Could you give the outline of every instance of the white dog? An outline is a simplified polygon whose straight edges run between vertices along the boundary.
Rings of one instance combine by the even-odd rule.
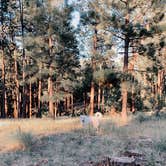
[[[100,124],[100,121],[102,117],[102,114],[99,112],[97,112],[97,114],[96,112],[94,116],[90,116],[82,115],[80,117],[80,121],[83,127],[90,125],[91,125],[96,129],[98,129]]]

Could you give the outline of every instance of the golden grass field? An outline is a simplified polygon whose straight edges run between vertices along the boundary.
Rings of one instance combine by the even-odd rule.
[[[0,123],[0,143],[1,141],[0,148],[0,152],[4,152],[12,150],[17,150],[19,147],[19,141],[17,138],[17,134],[19,130],[20,130],[24,132],[29,132],[33,134],[34,136],[39,137],[40,137],[52,134],[59,133],[69,132],[75,129],[79,129],[81,126],[81,125],[78,118],[73,118],[75,119],[62,119],[58,120],[46,119],[33,119],[13,120],[1,120]]]
[[[83,128],[80,123],[79,118],[69,118],[52,120],[52,119],[9,120],[0,120],[0,166],[65,166],[76,166],[85,161],[96,161],[105,156],[118,156],[122,152],[129,149],[132,150],[136,150],[145,155],[147,165],[153,165],[166,166],[166,119],[153,119],[142,121],[141,122],[132,118],[124,125],[119,125],[119,119],[107,117],[102,120],[99,131],[97,132],[90,126]],[[24,135],[28,134],[32,136],[25,139],[30,142],[26,146],[19,137],[20,132]]]

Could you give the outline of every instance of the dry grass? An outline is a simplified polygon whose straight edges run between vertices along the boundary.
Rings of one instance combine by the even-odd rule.
[[[75,118],[77,119],[61,119],[54,121],[56,120],[48,119],[35,119],[25,120],[27,119],[19,120],[0,120],[0,143],[1,141],[0,148],[0,152],[3,152],[13,150],[19,148],[20,144],[17,138],[17,134],[19,130],[20,130],[24,132],[29,132],[38,137],[43,136],[41,137],[55,133],[59,133],[68,132],[72,130],[80,128],[81,126],[79,123],[79,119]]]
[[[4,121],[5,126],[0,126],[0,140],[2,144],[0,144],[1,148],[3,148],[0,155],[0,166],[38,166],[36,165],[45,166],[78,166],[80,162],[91,160],[98,160],[104,156],[118,156],[123,151],[130,149],[137,150],[146,155],[147,165],[153,165],[164,166],[166,163],[166,153],[162,150],[163,141],[161,144],[161,140],[165,140],[166,136],[166,120],[151,120],[145,121],[141,123],[139,121],[133,120],[128,121],[128,123],[123,126],[121,125],[117,125],[118,119],[114,118],[115,119],[105,118],[103,121],[98,132],[96,132],[90,125],[86,128],[82,128],[78,118],[72,118],[74,119],[56,120],[44,119],[32,120]],[[19,139],[15,136],[20,127],[23,133],[32,133],[36,140],[35,144],[28,152],[26,149],[22,150],[16,150],[20,145]],[[15,148],[10,148],[15,145]],[[29,136],[28,139],[32,139]]]

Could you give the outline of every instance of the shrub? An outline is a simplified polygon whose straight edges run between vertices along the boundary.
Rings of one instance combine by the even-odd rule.
[[[141,123],[145,121],[151,120],[150,119],[150,117],[146,115],[142,114],[138,114],[140,115],[137,115],[136,120]]]
[[[33,134],[29,132],[24,132],[19,129],[19,131],[17,133],[17,138],[19,141],[19,142],[23,148],[24,149],[29,150],[27,151],[31,151],[33,147],[36,142],[36,140]]]
[[[155,145],[156,150],[160,151],[161,152],[166,152],[166,138],[162,138],[161,140],[160,138],[160,142],[159,140]]]

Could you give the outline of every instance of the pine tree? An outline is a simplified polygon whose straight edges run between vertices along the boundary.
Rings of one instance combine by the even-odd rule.
[[[68,79],[72,80],[76,78],[75,77],[76,70],[79,66],[78,59],[78,53],[77,44],[74,36],[74,32],[73,32],[69,22],[71,10],[69,7],[60,11],[56,8],[51,8],[48,3],[48,6],[44,6],[37,8],[31,21],[34,33],[33,31],[27,39],[27,47],[33,54],[31,53],[32,58],[35,63],[33,64],[37,64],[39,72],[38,83],[39,88],[38,93],[38,109],[40,109],[40,102],[42,99],[49,102],[49,111],[51,116],[56,116],[57,105],[61,99],[61,91],[62,87],[61,86],[64,81]],[[47,84],[48,86],[48,92],[45,96],[41,97],[42,92],[41,89],[42,83]],[[31,38],[35,38],[34,43],[31,42]],[[49,83],[44,83],[47,77]],[[40,30],[39,25],[42,25]],[[36,77],[37,73],[33,76]],[[45,34],[42,36],[40,35]],[[45,22],[45,24],[42,23]]]
[[[152,6],[153,2],[151,2],[147,3],[143,1],[137,1],[139,2],[127,0],[111,1],[102,1],[98,0],[96,1],[91,3],[92,8],[99,16],[104,30],[110,32],[114,37],[116,39],[123,41],[123,46],[124,52],[123,50],[124,58],[123,67],[123,71],[125,75],[128,73],[128,69],[129,53],[132,47],[135,47],[136,52],[139,45],[131,45],[134,43],[139,43],[142,39],[151,35],[151,31],[150,33],[146,28],[145,22],[149,19],[145,20],[146,13],[148,9]],[[127,119],[127,93],[128,95],[126,82],[125,78],[122,83],[122,115],[123,119]],[[139,6],[143,12],[144,10],[144,13],[138,14],[138,12]]]

